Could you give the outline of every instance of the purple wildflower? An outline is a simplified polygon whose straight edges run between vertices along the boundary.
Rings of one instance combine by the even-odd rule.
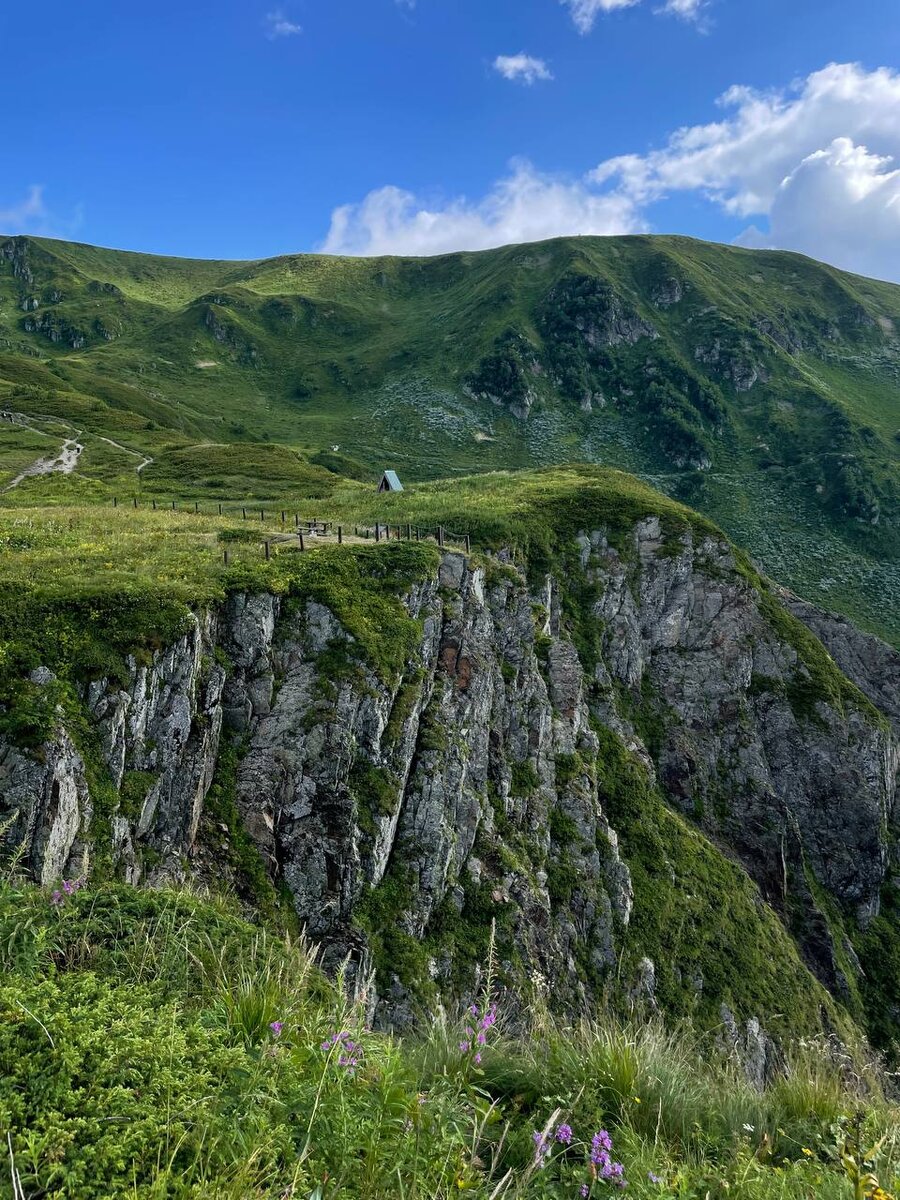
[[[283,1030],[283,1022],[276,1020],[269,1023],[269,1028],[273,1036],[276,1038],[280,1037]]]
[[[570,1125],[563,1123],[558,1126],[555,1135],[556,1141],[567,1146],[572,1142],[573,1132]]]
[[[476,1053],[473,1060],[476,1065],[480,1064],[482,1060],[482,1056],[480,1053]]]
[[[664,1181],[662,1177],[657,1175],[652,1171],[648,1171],[648,1181],[655,1185],[661,1185]]]
[[[464,1053],[468,1052],[470,1048],[470,1043],[467,1041],[461,1041],[459,1044],[460,1051]]]
[[[584,1198],[588,1197],[590,1192],[590,1188],[588,1184],[581,1184],[580,1193],[581,1197]]]
[[[532,1137],[535,1147],[535,1161],[539,1166],[543,1166],[550,1154],[552,1149],[548,1135],[542,1131],[534,1130]]]
[[[59,907],[63,905],[65,901],[65,898],[61,892],[56,890],[52,893],[51,902],[54,906]]]

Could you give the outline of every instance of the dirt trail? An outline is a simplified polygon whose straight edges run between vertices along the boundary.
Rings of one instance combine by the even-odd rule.
[[[135,451],[105,436],[98,435],[99,439],[114,447],[119,449],[128,454],[143,459],[136,468],[136,473],[140,474],[147,466],[151,465],[154,461],[153,457],[149,456],[145,456],[142,452]]]
[[[69,474],[74,471],[84,447],[74,439],[67,439],[55,458],[40,458],[24,470],[3,490],[7,491],[11,490],[28,478],[56,473]]]
[[[69,475],[76,467],[85,446],[78,440],[82,434],[82,430],[76,429],[67,421],[47,415],[30,415],[18,412],[4,410],[2,414],[3,418],[32,432],[48,438],[54,436],[35,424],[35,419],[57,422],[68,426],[72,431],[73,436],[65,441],[58,455],[54,458],[44,458],[38,459],[13,480],[3,491],[11,490],[27,478],[57,472]],[[95,435],[97,439],[103,441],[125,453],[141,460],[135,468],[137,475],[154,462],[153,457],[132,449],[102,435]]]

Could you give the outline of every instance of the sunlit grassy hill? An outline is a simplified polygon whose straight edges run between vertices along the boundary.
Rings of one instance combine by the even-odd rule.
[[[76,470],[83,498],[118,493],[220,499],[328,496],[328,471],[370,481],[389,464],[407,481],[574,461],[602,462],[638,473],[714,518],[781,580],[895,638],[900,634],[887,610],[899,582],[900,288],[845,274],[797,255],[737,249],[676,238],[571,239],[428,259],[339,259],[307,254],[246,263],[171,259],[33,238],[0,239],[0,403],[23,417],[0,425],[0,486],[6,486],[44,450],[52,457],[67,436],[84,446]],[[28,479],[18,487],[45,496],[44,485]]]

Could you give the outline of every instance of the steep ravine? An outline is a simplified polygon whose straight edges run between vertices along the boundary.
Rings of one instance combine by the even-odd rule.
[[[195,612],[187,633],[143,662],[131,657],[127,685],[98,678],[81,687],[86,719],[73,725],[61,711],[55,734],[36,750],[0,742],[0,830],[5,849],[46,885],[103,864],[136,884],[195,877],[215,888],[232,885],[251,906],[261,879],[293,909],[333,969],[348,955],[356,973],[377,972],[377,1021],[406,1026],[422,1005],[471,996],[478,986],[494,928],[498,977],[513,1006],[542,994],[553,1006],[575,1014],[599,1003],[640,1004],[715,1025],[727,1007],[742,1023],[756,1016],[772,1031],[840,1028],[848,1013],[864,1025],[872,1019],[864,947],[873,920],[900,931],[881,910],[896,869],[898,738],[890,723],[900,655],[760,581],[725,541],[687,531],[675,535],[649,517],[611,546],[602,530],[586,531],[552,572],[536,582],[508,562],[448,554],[396,601],[415,622],[418,644],[399,674],[377,668],[325,604],[304,595],[234,594],[220,607]],[[85,761],[85,725],[104,765]],[[34,684],[51,687],[51,673],[37,671]],[[878,994],[882,1013],[898,996]],[[842,675],[822,641],[854,681]]]

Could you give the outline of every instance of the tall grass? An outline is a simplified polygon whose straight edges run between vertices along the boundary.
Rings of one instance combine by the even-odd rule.
[[[366,995],[355,999],[317,970],[315,948],[255,930],[221,902],[182,892],[141,892],[121,886],[79,890],[56,905],[40,889],[6,882],[0,895],[0,1130],[24,1196],[77,1200],[123,1195],[136,1200],[199,1197],[329,1200],[333,1197],[508,1200],[613,1195],[594,1137],[606,1130],[631,1195],[699,1200],[804,1200],[886,1196],[899,1162],[897,1111],[885,1100],[875,1069],[854,1073],[832,1046],[820,1041],[787,1048],[784,1074],[761,1093],[749,1086],[738,1065],[706,1039],[653,1022],[624,1025],[603,1019],[566,1025],[538,1006],[527,1032],[507,1020],[502,996],[486,994],[459,1018],[446,1013],[405,1039],[371,1031]]]

